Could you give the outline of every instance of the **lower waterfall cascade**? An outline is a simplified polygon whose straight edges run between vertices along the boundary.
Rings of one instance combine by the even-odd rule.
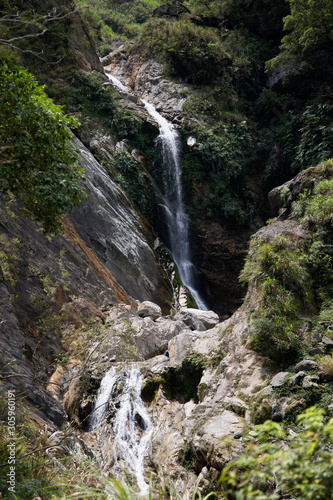
[[[129,367],[117,369],[113,367],[105,374],[100,386],[94,408],[89,421],[90,431],[97,429],[102,423],[107,414],[109,407],[114,406],[114,399],[117,399],[117,409],[113,422],[113,430],[114,434],[113,447],[114,462],[113,471],[116,476],[124,472],[131,474],[135,477],[141,494],[145,496],[149,491],[149,487],[144,478],[144,460],[153,430],[153,425],[141,399],[142,377],[139,369],[133,365]]]
[[[199,276],[198,272],[192,260],[189,236],[189,218],[186,212],[183,199],[182,182],[182,174],[179,155],[179,140],[178,133],[174,125],[165,118],[156,110],[154,106],[142,98],[141,101],[150,115],[157,123],[159,127],[159,134],[157,141],[161,146],[163,157],[163,171],[162,180],[164,191],[162,210],[168,231],[169,249],[177,266],[181,281],[185,287],[189,290],[199,309],[204,310],[209,309],[198,288]],[[107,75],[113,85],[122,91],[127,91],[126,87],[115,77],[109,73]]]

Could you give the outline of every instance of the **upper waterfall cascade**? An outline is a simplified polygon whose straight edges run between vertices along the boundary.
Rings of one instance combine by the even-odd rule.
[[[161,146],[162,150],[163,172],[162,180],[164,189],[164,203],[162,207],[168,231],[169,249],[178,268],[180,278],[183,284],[191,293],[199,309],[204,310],[209,310],[198,288],[199,276],[196,268],[192,261],[189,237],[189,219],[184,206],[182,186],[182,174],[179,155],[180,149],[178,132],[172,123],[171,123],[158,112],[153,105],[143,99],[141,100],[150,116],[158,123],[160,132],[157,141]],[[109,80],[121,90],[126,90],[126,87],[114,76],[108,73]]]
[[[113,471],[116,475],[125,471],[135,477],[142,496],[148,494],[149,487],[144,478],[144,460],[153,430],[153,425],[141,399],[142,377],[139,369],[134,366],[118,370],[114,367],[105,374],[98,392],[94,410],[89,421],[90,430],[94,430],[100,426],[110,406],[116,404],[117,408],[113,422],[113,430],[114,434],[113,445],[114,464]]]

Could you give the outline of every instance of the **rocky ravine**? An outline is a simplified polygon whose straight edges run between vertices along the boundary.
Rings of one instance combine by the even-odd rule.
[[[257,217],[254,227],[244,230],[242,234],[218,223],[204,220],[192,221],[195,228],[192,241],[193,252],[196,256],[197,266],[204,279],[206,292],[210,299],[211,307],[223,317],[228,317],[240,306],[244,292],[239,284],[238,277],[242,268],[247,249],[249,237],[253,232],[265,223]],[[145,117],[145,111],[140,104],[140,98],[144,98],[153,105],[165,117],[170,121],[180,126],[184,119],[182,112],[184,103],[195,91],[188,85],[182,82],[175,82],[163,76],[163,65],[153,59],[142,62],[135,56],[130,56],[122,45],[108,56],[102,59],[105,71],[109,72],[127,86],[128,92],[120,91],[115,87],[123,99],[122,104]],[[256,195],[258,207],[265,204],[259,189]]]

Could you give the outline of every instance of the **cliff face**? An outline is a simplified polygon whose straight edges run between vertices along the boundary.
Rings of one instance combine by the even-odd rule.
[[[167,312],[171,309],[171,291],[168,280],[158,264],[145,230],[127,197],[109,178],[93,157],[76,138],[74,143],[81,150],[81,164],[85,168],[88,199],[81,208],[77,208],[69,218],[63,216],[64,234],[44,235],[34,221],[21,217],[15,201],[3,199],[1,205],[1,308],[1,365],[7,373],[5,380],[14,385],[36,405],[45,410],[48,417],[59,425],[66,417],[58,402],[53,400],[44,388],[52,369],[53,362],[62,352],[62,337],[67,329],[66,325],[83,325],[91,315],[103,323],[103,311],[115,303],[126,303],[136,307],[136,300],[153,299]]]

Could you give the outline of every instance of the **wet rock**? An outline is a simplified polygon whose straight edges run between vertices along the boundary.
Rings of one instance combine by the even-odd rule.
[[[80,149],[82,166],[85,170],[88,200],[78,208],[74,208],[71,214],[70,219],[77,233],[88,247],[93,250],[100,261],[113,276],[116,288],[117,283],[131,296],[140,301],[153,299],[167,314],[170,310],[172,294],[167,276],[159,266],[147,232],[129,200],[122,190],[114,183],[88,150],[83,145],[78,139],[74,139],[74,145]],[[98,263],[93,268],[93,272],[101,272]],[[120,295],[125,295],[120,289]],[[112,287],[112,278],[109,286]]]
[[[318,369],[318,363],[312,360],[306,359],[296,364],[294,368],[294,372],[299,373],[297,372],[303,371],[307,372],[312,371]]]
[[[212,328],[219,323],[219,316],[213,311],[205,311],[197,309],[189,308],[185,308],[184,311],[185,312],[201,322],[204,326],[204,327],[208,329]]]
[[[162,316],[162,311],[160,307],[156,304],[152,302],[148,301],[145,301],[140,304],[138,308],[137,313],[140,317],[151,317],[152,319],[156,319]]]
[[[285,384],[286,380],[290,374],[289,372],[280,372],[274,376],[271,382],[271,386],[274,388],[277,388],[282,386]]]

